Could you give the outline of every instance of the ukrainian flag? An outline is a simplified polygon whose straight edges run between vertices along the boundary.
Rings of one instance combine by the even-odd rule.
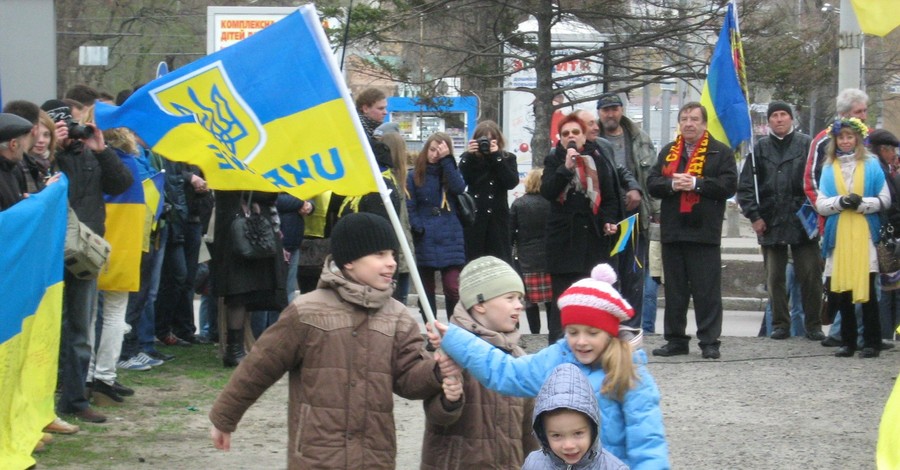
[[[42,429],[55,418],[54,402],[61,322],[63,282],[63,248],[66,229],[68,180],[63,176],[59,181],[0,213],[0,238],[4,243],[4,249],[0,251],[0,298],[4,304],[0,311],[0,459],[3,468],[24,469],[35,463],[30,455],[42,434]]]
[[[885,406],[880,425],[876,453],[876,464],[878,470],[895,470],[900,468],[900,381],[896,381],[893,390]]]
[[[898,5],[896,0],[851,0],[852,5],[862,32],[883,37],[885,36],[900,25],[900,15],[896,14]]]
[[[702,90],[701,101],[708,113],[708,130],[714,138],[736,149],[741,143],[751,138],[751,126],[748,104],[745,91],[744,66],[743,54],[733,1],[729,2],[726,17],[710,62],[707,79]]]
[[[215,189],[284,192],[306,199],[329,189],[343,195],[361,195],[378,190],[361,138],[362,128],[313,6],[307,6],[238,43],[158,78],[140,89],[118,108],[97,103],[96,122],[103,129],[124,126],[134,131],[156,152],[170,159],[195,164],[202,169],[210,186]]]
[[[638,223],[638,215],[637,213],[630,216],[617,224],[619,227],[619,237],[612,249],[610,255],[611,256],[615,255],[625,250],[629,241],[632,240],[634,228]]]
[[[163,170],[142,181],[146,210],[146,214],[144,224],[142,251],[147,252],[149,251],[150,234],[156,229],[157,223],[162,212],[164,199],[163,195],[164,191],[165,173]]]
[[[120,159],[133,175],[134,182],[124,193],[114,196],[105,195],[106,207],[106,229],[104,237],[111,245],[110,258],[98,277],[98,289],[123,292],[137,292],[140,288],[140,272],[141,258],[144,246],[144,232],[147,216],[143,185],[137,178],[139,171],[136,160],[133,156],[116,149]]]

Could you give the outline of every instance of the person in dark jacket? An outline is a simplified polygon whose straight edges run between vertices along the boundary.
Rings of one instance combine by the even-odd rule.
[[[61,147],[56,156],[55,169],[64,173],[69,181],[68,202],[80,221],[101,237],[105,232],[106,209],[103,194],[118,195],[126,191],[133,182],[132,174],[117,155],[105,142],[102,133],[96,130],[86,137],[79,140],[69,138],[66,122],[72,119],[70,107],[59,100],[49,100],[41,106],[54,120]],[[60,392],[57,404],[57,411],[62,414],[73,415],[86,422],[104,422],[106,417],[90,408],[86,395],[85,386],[92,347],[88,342],[88,332],[97,298],[97,280],[80,280],[66,270],[64,274],[64,295],[59,367]]]
[[[900,142],[895,135],[883,128],[870,132],[869,139],[870,151],[878,157],[891,198],[891,205],[882,212],[882,231],[890,238],[896,240],[900,237],[900,174],[898,174],[898,149]],[[900,272],[882,274],[880,278],[881,294],[879,301],[879,308],[882,339],[893,341],[900,319]]]
[[[545,314],[549,313],[552,307],[552,283],[551,276],[546,269],[546,224],[550,211],[550,202],[540,195],[540,188],[543,169],[538,168],[530,171],[524,181],[525,193],[514,201],[510,209],[510,236],[518,266],[524,280],[526,291],[526,315],[531,334],[539,334],[541,329],[540,304],[545,304]]]
[[[33,125],[27,120],[19,116],[7,113],[0,113],[0,211],[5,210],[23,199],[24,189],[17,175],[18,167],[22,161],[26,152],[31,146],[31,132]]]
[[[721,295],[721,236],[726,200],[735,193],[737,184],[736,162],[730,148],[712,138],[707,130],[707,111],[699,102],[688,102],[679,110],[679,125],[681,133],[675,141],[665,146],[659,154],[656,164],[651,168],[647,183],[651,196],[662,199],[660,221],[666,304],[664,322],[666,344],[651,352],[659,357],[687,354],[690,337],[685,333],[689,300],[693,297],[697,326],[697,333],[703,358],[718,359],[723,310]]]
[[[510,263],[512,262],[511,246],[509,236],[509,214],[508,191],[516,187],[519,181],[516,157],[505,150],[505,141],[499,126],[493,121],[488,120],[477,124],[473,134],[473,139],[468,142],[467,151],[461,155],[459,169],[468,188],[476,203],[476,218],[473,225],[464,229],[467,260],[472,260],[484,256],[494,256]],[[485,149],[479,142],[487,144]]]
[[[601,444],[600,437],[601,418],[598,405],[588,378],[575,365],[566,363],[557,366],[551,373],[542,386],[536,398],[533,416],[533,426],[534,434],[541,443],[541,449],[529,454],[522,468],[524,470],[547,470],[575,468],[589,470],[623,470],[628,468],[622,461],[604,449]]]
[[[312,202],[299,199],[287,193],[282,193],[277,196],[276,205],[280,221],[283,247],[288,254],[288,265],[286,285],[286,290],[289,301],[299,294],[298,271],[300,250],[305,228],[305,220],[303,216],[311,214],[315,209]]]
[[[617,232],[616,223],[621,220],[621,205],[615,181],[614,170],[610,159],[603,156],[597,143],[586,139],[586,126],[574,112],[562,119],[558,130],[561,137],[559,145],[545,158],[540,195],[551,202],[551,210],[547,222],[547,243],[546,247],[547,270],[551,275],[554,302],[575,281],[589,276],[592,268],[598,264],[610,260],[611,236]],[[548,314],[549,345],[555,343],[562,335],[558,309],[554,307]]]
[[[819,314],[822,297],[822,275],[817,232],[810,238],[796,213],[806,204],[805,210],[814,211],[807,203],[803,187],[803,173],[811,137],[794,130],[792,108],[787,102],[771,101],[767,110],[769,134],[756,142],[752,157],[746,161],[741,173],[737,198],[743,213],[751,222],[761,247],[765,261],[769,299],[772,306],[772,339],[787,339],[790,335],[791,318],[789,313],[786,274],[789,252],[793,260],[796,282],[800,284],[805,321],[806,337],[817,342],[825,339]]]
[[[426,298],[432,308],[436,310],[435,291],[435,273],[440,272],[448,318],[450,317],[459,298],[459,273],[466,261],[463,230],[453,198],[465,191],[465,183],[458,169],[452,153],[452,140],[445,133],[435,133],[427,139],[407,177],[406,188],[408,193],[407,204],[411,229],[414,239],[416,264],[424,286]]]

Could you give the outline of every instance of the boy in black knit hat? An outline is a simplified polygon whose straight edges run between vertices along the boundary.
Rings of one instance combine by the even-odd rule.
[[[462,372],[447,358],[428,359],[423,354],[424,342],[416,322],[403,305],[391,297],[396,263],[394,256],[398,241],[388,221],[379,216],[366,213],[354,213],[341,218],[331,232],[332,255],[326,260],[317,290],[295,298],[282,313],[277,323],[266,330],[236,370],[210,411],[211,435],[215,447],[224,450],[230,449],[230,437],[247,408],[270,386],[289,372],[288,468],[395,469],[396,448],[393,415],[393,392],[407,399],[427,399],[447,389],[447,395],[459,396],[462,384],[456,379]]]

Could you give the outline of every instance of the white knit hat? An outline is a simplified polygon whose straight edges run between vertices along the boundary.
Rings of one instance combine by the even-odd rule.
[[[462,270],[459,276],[459,300],[463,307],[468,310],[477,304],[511,292],[516,292],[524,295],[524,284],[518,273],[507,263],[493,256],[483,256],[468,263]]]
[[[625,321],[633,317],[634,311],[630,304],[626,301],[612,285],[617,279],[616,273],[609,264],[601,264],[592,269],[591,278],[579,280],[572,285],[559,297],[557,304],[561,313],[561,323],[563,327],[571,324],[586,325],[604,330],[614,337],[618,336],[620,322]]]

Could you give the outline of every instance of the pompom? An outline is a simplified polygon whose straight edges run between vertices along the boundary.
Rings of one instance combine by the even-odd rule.
[[[612,285],[617,281],[617,276],[613,268],[609,264],[603,263],[593,268],[591,272],[591,278],[596,280],[605,282]]]

